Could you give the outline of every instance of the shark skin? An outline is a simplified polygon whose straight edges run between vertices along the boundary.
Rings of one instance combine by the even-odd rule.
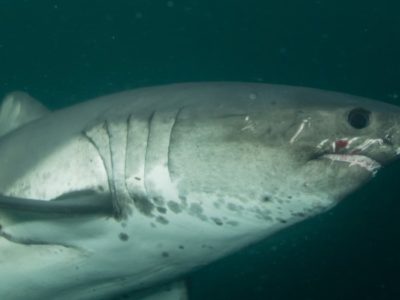
[[[365,184],[385,165],[395,160],[400,152],[400,109],[392,105],[354,96],[308,88],[261,84],[220,82],[208,83],[178,84],[138,89],[99,98],[57,111],[49,112],[26,94],[11,94],[4,100],[0,113],[0,204],[0,299],[76,299],[80,300],[109,299],[129,295],[129,299],[187,299],[183,280],[190,272],[263,239],[276,232],[332,208],[348,195]]]

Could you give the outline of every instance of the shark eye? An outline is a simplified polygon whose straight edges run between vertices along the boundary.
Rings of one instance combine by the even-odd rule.
[[[361,108],[354,108],[349,112],[348,117],[348,122],[353,128],[357,129],[361,129],[366,127],[369,125],[369,121],[371,112],[365,109]]]

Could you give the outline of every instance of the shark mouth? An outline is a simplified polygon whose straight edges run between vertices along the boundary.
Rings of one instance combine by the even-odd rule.
[[[371,150],[379,149],[385,144],[384,140],[379,138],[375,139],[366,139],[364,140],[358,137],[352,138],[342,138],[333,140],[325,139],[317,145],[317,151],[315,154],[316,158],[324,158],[332,161],[333,162],[340,162],[347,163],[348,167],[356,166],[360,167],[374,175],[382,166],[380,162],[370,157]]]
[[[326,158],[332,161],[336,161],[348,163],[350,167],[354,166],[358,166],[370,172],[374,175],[375,175],[377,171],[381,168],[381,164],[371,158],[364,155],[354,154],[325,154],[320,157]]]

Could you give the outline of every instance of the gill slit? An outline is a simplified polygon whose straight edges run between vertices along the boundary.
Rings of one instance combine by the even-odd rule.
[[[150,115],[148,119],[148,132],[146,144],[144,163],[144,169],[143,167],[144,172],[143,176],[144,186],[146,196],[150,195],[149,194],[149,189],[146,175],[148,170],[147,169],[147,165],[149,157],[148,158],[149,152],[148,153],[149,148],[150,138],[151,136],[152,124],[156,111],[153,111]]]
[[[167,153],[167,169],[170,180],[172,183],[171,166],[170,162],[171,160],[171,143],[172,135],[174,131],[179,117],[184,108],[185,107],[180,107],[177,111],[174,118],[174,121],[172,125],[169,133],[169,137]]]

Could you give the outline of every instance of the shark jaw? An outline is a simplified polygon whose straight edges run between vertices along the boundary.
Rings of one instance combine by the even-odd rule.
[[[369,157],[364,155],[350,154],[326,154],[321,157],[331,160],[333,162],[342,162],[346,163],[349,167],[358,166],[372,174],[374,176],[382,166],[381,165],[381,164]]]
[[[377,172],[381,169],[383,161],[377,157],[376,152],[381,153],[385,153],[391,157],[399,156],[391,148],[391,143],[382,138],[370,139],[363,139],[359,137],[354,137],[352,138],[346,137],[333,140],[325,139],[316,146],[316,151],[313,155],[312,159],[325,159],[330,161],[335,164],[339,163],[343,166],[360,168],[372,176],[375,176]]]

